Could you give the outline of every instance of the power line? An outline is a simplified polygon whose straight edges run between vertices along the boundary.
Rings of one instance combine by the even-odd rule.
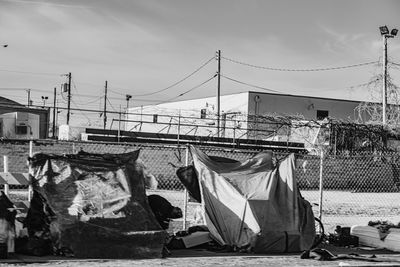
[[[195,90],[196,89],[197,89],[207,83],[213,79],[218,75],[216,73],[215,75],[198,85],[180,94],[179,95],[162,102],[156,104],[154,105],[159,105],[165,103],[171,102],[171,101],[176,99],[190,92]]]
[[[255,85],[241,81],[228,77],[224,75],[220,75],[223,77],[231,81],[244,85],[255,88],[259,89],[273,92],[283,94],[283,92],[260,86]],[[344,88],[351,89],[358,88],[368,86],[380,79],[373,79],[375,80],[366,83],[355,85],[346,87]],[[336,91],[338,89],[331,89]],[[326,91],[330,89],[328,89],[324,89]]]
[[[62,74],[58,73],[48,73],[36,72],[20,71],[16,70],[12,70],[0,69],[0,73],[1,72],[18,73],[23,74],[40,75],[55,76],[62,76]]]
[[[356,64],[344,66],[332,67],[320,68],[300,69],[280,68],[271,67],[267,67],[255,65],[243,62],[228,58],[224,57],[221,57],[221,58],[234,63],[250,67],[267,70],[274,71],[296,72],[308,72],[325,71],[343,69],[358,67],[375,64],[379,63],[378,61],[374,61],[370,62]]]
[[[107,97],[107,101],[115,112],[118,112],[113,106],[109,99]]]
[[[91,122],[90,118],[82,111],[78,110],[79,114],[80,112],[81,114],[82,115],[87,119],[89,123]],[[74,102],[75,101],[71,99],[71,102],[79,109],[78,105]]]
[[[400,64],[398,63],[392,62],[388,62],[390,63],[397,66],[400,66]]]
[[[167,87],[157,91],[150,93],[143,94],[131,95],[134,96],[147,96],[156,94],[167,90],[181,83],[189,78],[198,72],[212,61],[216,58],[213,57],[208,60],[208,61],[204,63],[198,68],[194,71],[185,77],[171,85]]]
[[[264,87],[259,86],[251,84],[234,79],[221,74],[221,78],[222,77],[231,81],[248,86],[256,88],[263,90],[264,90],[277,93],[282,93],[282,92],[275,90]]]

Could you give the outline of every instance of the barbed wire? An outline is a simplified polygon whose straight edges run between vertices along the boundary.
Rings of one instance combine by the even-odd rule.
[[[377,64],[378,62],[379,61],[374,61],[343,66],[333,67],[316,68],[302,69],[281,68],[270,67],[260,66],[243,62],[229,58],[224,57],[222,56],[221,58],[234,63],[242,65],[259,69],[261,69],[273,71],[294,72],[309,72],[326,71],[344,69],[359,67],[368,65]]]

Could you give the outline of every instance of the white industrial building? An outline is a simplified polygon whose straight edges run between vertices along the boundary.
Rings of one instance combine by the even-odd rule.
[[[293,116],[297,118],[302,118],[306,121],[313,121],[322,120],[327,117],[339,120],[354,121],[358,116],[356,108],[361,102],[344,100],[304,96],[288,95],[257,92],[251,91],[228,95],[220,96],[220,120],[218,128],[216,97],[211,97],[174,102],[157,105],[130,108],[126,115],[125,130],[130,131],[205,136],[214,136],[233,138],[242,138],[283,141],[282,140],[298,141],[293,139],[296,134],[287,129],[283,131],[280,126],[265,118],[283,116]]]

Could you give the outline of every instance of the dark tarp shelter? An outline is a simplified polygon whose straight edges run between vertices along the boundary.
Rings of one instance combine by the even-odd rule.
[[[138,161],[139,150],[122,154],[94,154],[83,152],[71,155],[60,155],[38,154],[30,159],[32,170],[32,183],[35,194],[25,223],[31,233],[35,232],[34,206],[40,207],[37,202],[41,202],[46,208],[44,216],[48,216],[48,228],[54,246],[59,249],[69,248],[79,257],[121,258],[142,257],[159,257],[165,240],[165,232],[161,230],[149,206],[145,192],[145,187],[143,171],[144,167],[142,163]]]

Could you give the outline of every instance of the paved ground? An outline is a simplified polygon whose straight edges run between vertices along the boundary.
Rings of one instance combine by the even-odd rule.
[[[273,255],[260,255],[237,253],[227,253],[213,252],[202,249],[196,250],[174,250],[169,258],[161,259],[148,259],[126,260],[80,260],[72,258],[52,257],[36,257],[17,255],[11,255],[9,259],[3,261],[0,266],[12,264],[12,266],[50,266],[65,267],[69,266],[90,267],[104,267],[108,266],[123,267],[138,266],[142,267],[147,266],[185,266],[202,267],[211,266],[215,267],[220,266],[400,266],[400,253],[395,253],[383,250],[368,250],[332,247],[325,246],[324,248],[328,249],[335,254],[341,254],[356,253],[368,257],[374,254],[378,262],[371,262],[356,260],[347,260],[349,259],[330,261],[319,261],[312,259],[300,259],[300,253]]]

